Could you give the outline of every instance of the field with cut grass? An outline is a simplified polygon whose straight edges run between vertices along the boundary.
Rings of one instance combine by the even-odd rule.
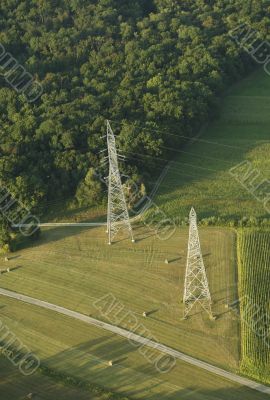
[[[43,230],[41,238],[31,247],[19,250],[13,254],[8,264],[12,271],[1,275],[1,287],[54,303],[99,319],[104,319],[93,303],[109,292],[138,318],[158,341],[196,357],[236,372],[239,364],[239,331],[238,318],[223,306],[237,297],[236,237],[234,232],[223,228],[201,228],[201,241],[207,273],[214,303],[213,310],[218,317],[216,321],[210,321],[205,313],[194,309],[194,315],[186,321],[181,320],[183,313],[181,300],[182,296],[188,234],[188,230],[184,228],[176,232],[169,241],[161,241],[146,228],[137,227],[134,231],[137,240],[136,244],[121,239],[111,246],[106,245],[106,235],[103,228],[49,228]],[[205,390],[214,391],[220,379],[201,371],[196,372],[196,383],[192,367],[185,365],[167,374],[161,374],[123,339],[61,316],[1,297],[1,317],[16,334],[51,367],[58,368],[112,389],[121,391],[141,399],[157,398],[176,399],[181,391],[198,390],[198,400]],[[107,361],[111,359],[120,359],[117,368],[108,368]],[[147,319],[141,315],[144,311],[151,313]],[[0,268],[6,268],[7,264],[3,259]],[[169,259],[169,264],[165,264],[165,259]]]
[[[194,143],[174,151],[175,158],[171,163],[169,171],[158,192],[155,200],[168,217],[184,219],[188,214],[192,204],[199,213],[200,218],[207,218],[212,216],[221,217],[227,220],[253,216],[261,218],[265,218],[269,215],[264,208],[262,202],[258,201],[230,175],[229,169],[246,160],[250,161],[253,167],[260,172],[258,183],[265,179],[270,179],[270,137],[269,133],[270,117],[270,78],[264,71],[260,69],[240,82],[231,89],[224,98],[220,114],[215,121],[211,122]]]
[[[241,371],[256,379],[270,383],[270,279],[270,272],[269,268],[270,252],[270,231],[243,230],[239,235],[238,245],[239,257],[239,288],[241,312],[242,352]]]
[[[56,313],[21,303],[11,299],[0,297],[1,305],[1,318],[20,338],[36,354],[41,358],[41,364],[76,377],[84,382],[94,382],[108,389],[123,393],[134,399],[158,400],[160,399],[177,400],[188,397],[197,400],[222,400],[243,398],[247,400],[265,400],[265,395],[229,382],[178,360],[176,366],[167,374],[159,374],[155,368],[142,357],[139,352],[124,339],[104,331],[87,325]],[[1,399],[10,400],[25,400],[24,394],[32,392],[37,394],[36,400],[58,400],[63,398],[66,392],[64,388],[55,384],[45,376],[38,374],[28,377],[23,376],[10,366],[8,362],[0,359],[0,367],[8,368],[1,371],[0,391]],[[67,399],[107,400],[108,396],[94,397],[90,391],[86,394],[68,388],[71,395],[76,393],[76,397],[65,397]],[[109,367],[107,362],[113,358],[116,362],[113,367]]]
[[[134,231],[137,243],[133,244],[128,240],[121,240],[111,246],[106,245],[107,239],[104,228],[56,228],[44,229],[40,240],[33,247],[14,253],[13,259],[8,262],[10,266],[19,267],[12,272],[1,275],[1,287],[12,290],[60,305],[98,318],[103,318],[93,304],[97,300],[110,293],[128,309],[133,311],[136,315],[151,331],[159,341],[189,354],[224,367],[236,369],[238,361],[238,323],[223,311],[228,298],[233,299],[237,297],[236,286],[236,277],[237,273],[235,235],[233,231],[210,228],[201,230],[201,241],[208,276],[214,303],[213,310],[219,317],[216,322],[209,321],[207,316],[200,311],[187,321],[181,321],[183,314],[181,299],[183,295],[184,277],[188,237],[188,228],[177,231],[168,241],[159,240],[148,228],[139,228]],[[147,320],[142,316],[144,311],[152,313]],[[165,259],[169,260],[169,265],[165,264]],[[4,260],[1,267],[6,267]]]
[[[25,400],[30,393],[34,395],[32,400],[51,400],[55,399],[60,400],[72,400],[76,399],[85,400],[102,400],[102,398],[94,395],[84,390],[65,386],[63,384],[55,382],[56,381],[39,373],[37,373],[33,376],[28,377],[21,374],[18,369],[11,364],[4,356],[0,356],[0,369],[1,373],[0,386],[0,395],[2,400]]]

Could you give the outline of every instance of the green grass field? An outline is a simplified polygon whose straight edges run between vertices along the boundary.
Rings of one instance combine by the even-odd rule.
[[[103,398],[89,394],[89,392],[65,386],[61,383],[57,383],[53,380],[37,372],[34,376],[27,377],[22,375],[17,368],[12,365],[4,356],[0,356],[0,373],[1,377],[0,382],[0,395],[2,400],[25,400],[30,393],[35,394],[34,400],[50,400],[54,399],[61,400],[72,400],[76,399],[85,400],[100,400]]]
[[[43,309],[23,304],[7,298],[1,298],[1,318],[20,338],[27,345],[41,358],[42,363],[52,368],[77,377],[85,381],[94,382],[112,390],[125,393],[135,399],[147,399],[154,400],[163,399],[176,400],[190,398],[197,400],[222,400],[243,398],[247,400],[261,400],[266,399],[264,395],[234,384],[201,370],[178,361],[170,373],[164,375],[157,372],[154,367],[150,364],[125,340],[102,330],[91,327],[79,322]],[[67,399],[96,399],[91,393],[87,395],[71,389],[67,389],[53,383],[47,378],[37,374],[30,377],[22,377],[7,361],[1,360],[0,365],[8,369],[1,370],[0,391],[2,400],[25,400],[22,395],[32,392],[37,393],[37,399],[52,400],[58,400],[64,398],[66,392],[70,390],[70,395]],[[109,367],[107,363],[109,359],[119,360],[113,367]],[[107,400],[106,396],[97,399]],[[73,392],[77,397],[71,397]]]
[[[175,150],[175,156],[167,176],[161,185],[155,200],[168,217],[183,219],[188,216],[191,205],[197,209],[200,218],[206,218],[212,216],[218,216],[228,219],[236,219],[253,216],[258,217],[267,217],[267,213],[262,204],[259,202],[230,175],[229,170],[244,160],[249,160],[265,179],[270,179],[270,161],[269,156],[270,150],[269,135],[270,113],[270,78],[261,68],[232,88],[224,99],[219,117],[209,125],[195,143],[188,145],[182,149]]]
[[[269,372],[270,364],[270,286],[270,273],[269,269],[270,251],[269,245],[270,239],[270,232],[248,230],[239,233],[238,247],[239,249],[239,290],[241,301],[242,360],[241,363],[241,370],[248,375],[265,382],[270,383],[270,376]]]
[[[183,294],[183,288],[188,236],[188,229],[178,230],[169,241],[162,241],[145,228],[139,228],[134,231],[137,241],[135,245],[126,239],[111,246],[106,245],[107,236],[103,228],[83,229],[78,228],[58,228],[44,229],[41,240],[33,247],[14,254],[14,258],[8,264],[21,267],[11,273],[1,275],[1,287],[10,289],[72,309],[99,318],[103,318],[92,303],[110,292],[128,309],[132,310],[160,342],[172,346],[189,354],[225,367],[235,369],[238,362],[238,324],[224,313],[224,305],[228,298],[236,298],[236,264],[235,235],[233,231],[210,228],[201,230],[201,238],[207,272],[215,303],[213,310],[220,317],[217,322],[209,321],[207,316],[200,312],[188,321],[181,321],[183,313],[181,301]],[[141,316],[144,311],[153,312],[149,318],[145,319]],[[164,262],[166,258],[171,261],[168,266]],[[2,268],[7,266],[4,260]],[[200,344],[203,336],[204,343]]]
[[[11,269],[18,266],[13,272],[1,274],[1,287],[16,291],[44,300],[102,319],[93,302],[110,292],[146,326],[158,340],[186,353],[236,372],[239,365],[239,331],[238,318],[223,306],[227,301],[237,298],[236,287],[237,266],[236,261],[236,240],[234,232],[223,228],[201,228],[201,242],[214,303],[213,309],[218,318],[215,322],[209,320],[206,314],[197,309],[190,320],[182,321],[182,297],[188,230],[184,228],[180,230],[168,241],[157,240],[156,236],[145,228],[139,227],[135,230],[137,241],[135,245],[124,239],[111,246],[106,245],[106,235],[103,228],[45,228],[40,240],[31,247],[19,250],[8,263]],[[1,297],[1,317],[14,332],[50,366],[73,374],[111,389],[122,391],[139,399],[160,399],[179,399],[179,392],[199,391],[196,399],[204,398],[203,393],[219,392],[224,387],[230,388],[231,384],[198,370],[195,383],[193,368],[184,364],[170,373],[162,375],[123,339],[56,314]],[[109,368],[106,362],[111,359],[120,359],[118,367]],[[143,311],[154,311],[147,319],[142,317]],[[7,266],[3,259],[1,269]],[[169,265],[164,263],[165,258],[169,259]]]

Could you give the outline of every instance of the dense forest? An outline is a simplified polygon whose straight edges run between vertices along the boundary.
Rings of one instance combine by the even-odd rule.
[[[217,112],[218,97],[229,84],[238,79],[255,66],[254,60],[229,36],[229,32],[243,22],[258,31],[262,39],[266,38],[269,30],[270,1],[256,0],[15,0],[1,0],[0,5],[0,43],[42,86],[43,94],[33,102],[28,102],[24,93],[19,93],[8,83],[0,60],[0,178],[2,185],[6,187],[27,206],[46,210],[46,206],[53,200],[77,196],[79,204],[86,200],[90,204],[101,200],[104,187],[98,182],[93,170],[100,170],[101,151],[105,146],[105,120],[109,118],[116,134],[119,150],[127,157],[122,169],[137,182],[149,186],[153,171],[158,171],[170,156],[170,149],[179,146]],[[106,174],[105,165],[101,173]]]

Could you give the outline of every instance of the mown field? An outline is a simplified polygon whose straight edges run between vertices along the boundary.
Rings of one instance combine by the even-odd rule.
[[[0,356],[0,395],[2,400],[26,400],[28,395],[32,392],[33,396],[33,400],[72,400],[76,399],[85,400],[102,400],[102,398],[89,393],[83,390],[65,386],[61,383],[57,383],[52,379],[45,376],[40,373],[37,373],[33,376],[27,377],[22,375],[17,368],[12,365],[4,356]]]
[[[220,113],[216,120],[212,121],[195,142],[181,149],[174,150],[175,158],[171,163],[169,171],[158,192],[155,200],[168,217],[183,219],[188,216],[191,204],[197,209],[200,218],[207,218],[213,216],[218,216],[227,220],[253,216],[263,218],[268,216],[261,202],[257,200],[231,176],[229,171],[233,167],[246,160],[250,161],[252,165],[260,174],[259,180],[270,179],[270,161],[269,157],[270,149],[269,135],[270,113],[270,77],[261,69],[243,80],[229,91],[224,99]]]
[[[214,302],[213,311],[220,316],[216,322],[210,321],[205,313],[197,312],[189,321],[180,321],[183,315],[182,302],[188,235],[188,228],[178,230],[168,241],[159,240],[154,232],[145,227],[133,231],[138,242],[134,245],[128,240],[121,240],[111,246],[107,246],[107,236],[103,228],[44,228],[40,241],[32,247],[15,253],[8,265],[20,267],[13,272],[1,275],[1,287],[13,290],[75,310],[99,318],[103,317],[92,303],[110,293],[128,309],[133,311],[136,315],[162,343],[170,345],[187,353],[228,368],[236,368],[238,360],[238,324],[223,312],[227,298],[236,299],[236,252],[235,235],[233,231],[222,229],[208,228],[201,231],[202,248]],[[152,313],[147,320],[142,316],[144,311]],[[6,267],[6,262],[2,261],[2,268]],[[169,265],[165,264],[165,258],[170,261]],[[204,336],[204,345],[200,343]]]
[[[243,398],[247,400],[264,400],[266,396],[249,389],[241,387],[201,370],[178,361],[170,373],[161,374],[140,355],[138,351],[125,340],[102,330],[90,327],[85,324],[43,309],[25,304],[6,298],[0,297],[1,307],[1,318],[11,331],[15,332],[30,349],[41,358],[42,364],[54,369],[76,377],[85,382],[94,382],[106,388],[127,394],[131,399],[171,400],[191,398],[195,400],[228,400],[226,399],[238,400]],[[24,377],[5,360],[0,359],[0,391],[1,399],[8,400],[25,400],[25,394],[31,392],[36,394],[36,400],[58,400],[64,398],[68,399],[107,400],[107,396],[96,397],[91,393],[87,393],[57,385],[46,377],[37,373],[29,377]],[[112,367],[107,366],[110,359],[116,360],[116,364]]]
[[[106,245],[106,235],[103,228],[80,228],[52,228],[44,229],[40,240],[31,247],[19,250],[7,264],[13,271],[1,275],[1,287],[19,292],[69,308],[100,319],[104,318],[93,304],[96,300],[109,293],[113,294],[117,300],[123,304],[126,310],[131,310],[140,322],[144,324],[159,341],[196,357],[234,371],[238,370],[239,360],[239,333],[238,318],[224,307],[225,303],[237,299],[236,280],[237,271],[236,260],[236,239],[233,231],[215,228],[205,228],[201,230],[201,239],[204,258],[214,303],[213,310],[218,317],[216,321],[210,321],[205,313],[195,309],[194,315],[187,321],[182,321],[183,310],[181,300],[183,293],[183,285],[188,235],[187,228],[179,230],[167,241],[159,240],[148,228],[137,227],[134,232],[138,243],[133,244],[126,240],[121,240],[111,246]],[[188,382],[189,375],[191,388],[198,390],[199,395],[203,393],[204,387],[211,391],[212,384],[216,385],[216,379],[208,374],[202,379],[206,382],[201,384],[199,372],[195,383],[191,367],[183,366],[180,372],[173,371],[171,376],[157,374],[151,365],[137,352],[128,348],[128,343],[121,339],[96,330],[92,339],[94,329],[56,315],[47,317],[47,312],[1,298],[1,318],[7,318],[15,332],[26,338],[28,344],[34,347],[43,360],[50,360],[51,365],[57,366],[60,359],[63,370],[76,371],[80,375],[108,387],[131,393],[134,398],[150,399],[147,386],[152,387],[153,399],[163,394],[164,399],[178,398],[175,393],[185,388],[184,381]],[[104,374],[103,369],[96,374],[87,372],[84,365],[92,365],[88,357],[88,352],[101,359],[108,375]],[[112,354],[121,360],[117,369],[123,371],[118,381],[107,364],[108,359],[114,358]],[[152,374],[159,384],[151,384],[148,380]],[[144,311],[151,313],[147,319],[141,315]],[[7,262],[1,260],[1,268],[6,268]],[[140,379],[141,374],[145,369],[146,375],[144,379]],[[165,264],[165,258],[169,259],[169,265]],[[75,357],[70,365],[68,359]],[[138,378],[135,383],[134,370]],[[131,381],[128,385],[129,372]]]
[[[270,279],[270,272],[269,268],[270,252],[270,231],[245,230],[239,233],[238,247],[239,255],[239,288],[241,311],[242,352],[241,371],[259,380],[270,383]]]

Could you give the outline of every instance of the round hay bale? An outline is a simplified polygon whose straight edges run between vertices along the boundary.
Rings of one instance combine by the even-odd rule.
[[[109,366],[113,366],[113,361],[111,359],[108,363]]]
[[[5,262],[10,260],[9,259],[8,257],[5,257],[4,261],[5,259]]]
[[[142,315],[144,316],[142,317],[147,317],[147,313],[145,312],[144,311]]]
[[[165,264],[169,264],[169,263],[168,259],[165,259]]]

